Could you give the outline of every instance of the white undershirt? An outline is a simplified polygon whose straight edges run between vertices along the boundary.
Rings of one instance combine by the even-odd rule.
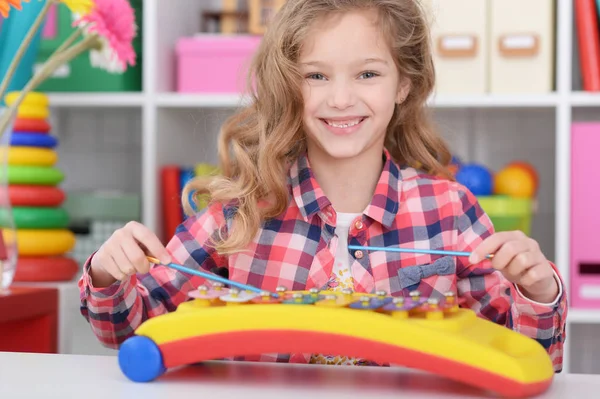
[[[335,232],[338,240],[334,263],[328,289],[334,291],[340,291],[345,288],[354,289],[354,285],[352,275],[350,268],[350,257],[348,251],[348,235],[351,224],[361,214],[347,213],[337,213],[337,223]],[[333,354],[313,354],[310,362],[318,364],[352,365],[363,364],[364,360]]]
[[[338,237],[338,244],[333,268],[332,272],[339,276],[347,275],[351,276],[348,248],[348,235],[350,226],[355,219],[361,215],[361,213],[336,213],[337,224],[335,232]]]

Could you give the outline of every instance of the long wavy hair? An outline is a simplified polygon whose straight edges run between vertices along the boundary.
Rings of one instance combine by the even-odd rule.
[[[412,89],[404,102],[396,107],[387,131],[385,145],[395,161],[401,164],[416,165],[429,173],[453,179],[447,168],[451,155],[445,143],[434,131],[426,103],[434,88],[435,74],[432,57],[427,16],[418,0],[287,0],[271,22],[253,58],[249,69],[247,90],[250,104],[240,109],[224,123],[221,129],[218,150],[220,162],[220,175],[210,178],[198,177],[187,184],[183,191],[182,200],[185,212],[192,215],[194,211],[188,200],[190,191],[198,195],[208,195],[213,202],[222,204],[235,203],[236,212],[229,231],[214,245],[220,253],[232,253],[242,250],[255,236],[263,220],[280,215],[288,206],[289,191],[287,185],[287,173],[289,166],[306,148],[302,117],[303,113],[302,78],[297,62],[305,39],[314,21],[329,14],[357,10],[377,10],[382,34],[386,37],[400,75],[410,79]]]

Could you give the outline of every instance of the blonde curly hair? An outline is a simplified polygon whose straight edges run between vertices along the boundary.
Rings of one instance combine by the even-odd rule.
[[[426,103],[434,88],[435,74],[430,47],[429,25],[424,10],[418,0],[287,0],[271,22],[254,56],[249,70],[247,90],[251,101],[247,107],[242,108],[227,120],[222,127],[218,147],[221,174],[212,178],[199,177],[189,182],[183,190],[182,201],[186,214],[194,214],[194,209],[188,200],[190,191],[200,195],[210,195],[211,201],[225,204],[235,202],[236,209],[233,226],[215,247],[221,253],[231,253],[242,250],[255,236],[263,220],[280,215],[288,206],[287,170],[289,166],[305,149],[305,135],[303,131],[303,98],[301,88],[303,78],[297,64],[304,40],[314,21],[330,14],[358,10],[377,10],[381,31],[386,37],[400,75],[409,79],[411,84],[410,95],[395,110],[387,130],[385,146],[397,163],[417,165],[429,173],[453,179],[447,167],[452,157],[445,143],[433,129]]]

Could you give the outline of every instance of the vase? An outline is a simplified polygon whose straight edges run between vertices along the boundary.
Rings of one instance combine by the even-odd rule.
[[[9,192],[9,151],[13,126],[14,118],[12,118],[4,132],[0,132],[0,233],[0,291],[5,292],[12,283],[16,270],[18,257],[17,234]],[[6,108],[0,107],[0,118]]]

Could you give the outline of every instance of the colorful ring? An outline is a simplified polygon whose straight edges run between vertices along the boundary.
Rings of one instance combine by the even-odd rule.
[[[38,135],[51,133],[49,131],[45,131],[39,130],[40,131],[33,130],[29,130],[27,131],[23,130],[19,130],[13,129],[12,132],[13,132],[12,134],[18,133],[19,134],[25,134],[29,135],[34,134]]]
[[[52,149],[36,147],[14,146],[10,146],[8,149],[8,165],[49,166],[53,166],[57,161],[58,157],[56,152]],[[4,159],[2,154],[4,149],[0,149],[0,159]]]
[[[66,229],[16,229],[17,253],[21,256],[40,256],[61,255],[70,251],[74,246],[76,241],[74,233]],[[4,229],[6,242],[14,242],[14,230]]]
[[[38,92],[28,92],[25,96],[21,104],[41,107],[47,107],[49,104],[49,100],[48,96],[42,93]],[[14,92],[7,93],[5,97],[5,102],[9,107],[17,100],[21,93],[20,91],[12,91]]]
[[[54,207],[25,207],[13,206],[12,212],[15,223],[17,229],[59,229],[66,228],[69,223],[69,216],[67,212],[64,208]]]
[[[49,122],[45,120],[36,119],[16,118],[13,127],[13,132],[26,132],[33,131],[41,133],[46,133],[50,132],[52,128]]]
[[[29,166],[13,165],[7,165],[8,177],[8,183],[11,184],[38,185],[57,185],[64,179],[64,175],[62,171],[54,167]]]
[[[44,107],[31,106],[25,105],[20,105],[17,110],[17,118],[40,119],[46,119],[50,116],[50,112],[48,108]]]
[[[17,264],[13,281],[22,282],[36,282],[59,281],[71,281],[79,271],[79,265],[75,260],[65,256],[33,256],[29,257],[18,257]]]
[[[19,132],[13,132],[10,136],[10,145],[14,146],[37,147],[53,148],[57,146],[59,140],[54,136],[47,134],[30,134]]]
[[[60,206],[65,201],[66,196],[62,189],[52,186],[26,185],[8,185],[9,198],[10,202],[13,206],[44,206],[53,207]]]

